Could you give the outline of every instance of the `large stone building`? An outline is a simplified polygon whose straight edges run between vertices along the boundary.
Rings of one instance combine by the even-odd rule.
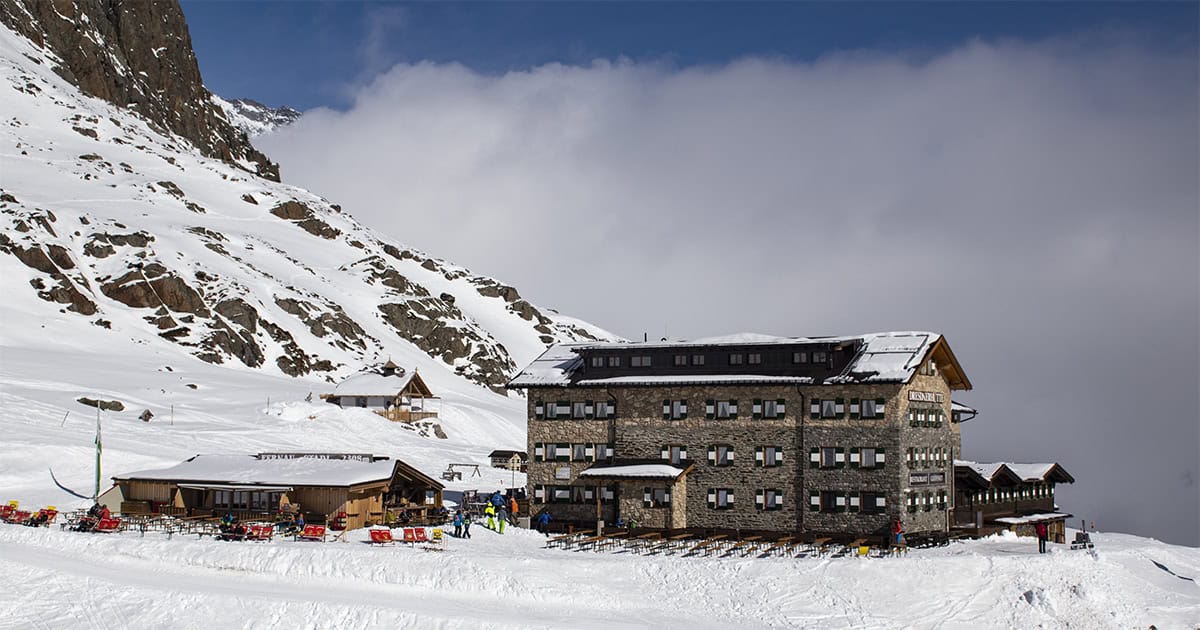
[[[952,403],[951,392],[972,387],[943,336],[926,332],[895,332],[836,338],[781,338],[745,335],[684,342],[553,345],[508,384],[528,392],[528,481],[533,513],[549,510],[556,522],[613,522],[619,517],[646,527],[727,529],[868,535],[885,532],[893,519],[901,519],[907,532],[945,532],[950,528],[954,499],[954,460],[961,455],[959,421],[970,408]]]

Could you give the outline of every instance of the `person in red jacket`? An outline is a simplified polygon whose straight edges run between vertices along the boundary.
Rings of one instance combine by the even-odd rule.
[[[1035,530],[1037,535],[1039,548],[1039,553],[1046,553],[1046,549],[1048,534],[1048,529],[1045,522],[1038,522],[1035,526]]]
[[[899,518],[894,520],[891,530],[892,534],[892,546],[901,546],[903,543],[903,534],[904,532],[902,524]]]
[[[100,511],[100,519],[105,520],[110,519],[111,515],[109,508],[105,504]]]

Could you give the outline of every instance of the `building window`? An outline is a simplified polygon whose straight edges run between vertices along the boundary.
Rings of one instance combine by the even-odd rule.
[[[708,490],[707,496],[709,507],[715,509],[729,509],[733,507],[734,503],[734,490],[725,488],[712,488]]]
[[[763,510],[778,510],[782,509],[783,503],[783,491],[779,489],[761,489],[756,491],[756,508]]]
[[[820,447],[820,468],[831,468],[838,467],[842,461],[841,453],[842,449],[835,447]]]
[[[846,496],[838,492],[830,491],[821,491],[819,494],[819,502],[820,512],[825,513],[833,513],[844,512],[846,508]]]
[[[747,356],[747,363],[753,365],[757,365],[762,363],[762,357],[761,353],[749,353]]]
[[[631,367],[651,367],[651,356],[632,356],[631,359]]]
[[[740,353],[731,353],[729,356],[729,365],[742,365],[744,362],[744,355]]]
[[[671,495],[668,489],[664,487],[656,488],[644,487],[643,500],[643,506],[649,508],[658,508],[670,506],[671,501]]]
[[[856,462],[853,461],[855,454],[858,460],[857,465],[863,468],[878,468],[883,466],[884,460],[884,454],[882,449],[870,448],[859,448],[856,453],[852,453],[852,464]]]
[[[783,452],[781,447],[777,446],[756,447],[756,463],[765,467],[770,466],[778,466],[782,464],[783,460]]]
[[[808,363],[808,352],[792,352],[792,363],[797,364],[803,364]]]
[[[733,465],[735,452],[733,446],[729,445],[716,445],[708,447],[708,460],[715,466],[728,466]]]
[[[367,397],[355,397],[355,406],[362,408],[367,407]]]
[[[595,404],[595,417],[599,419],[610,419],[615,417],[615,403],[608,401],[597,401]]]
[[[608,367],[620,367],[621,363],[621,360],[619,356],[609,356],[608,359]]]
[[[572,445],[572,461],[586,461],[589,459],[588,454],[588,446],[585,444],[580,443]]]
[[[663,415],[664,419],[687,419],[687,400],[663,400]]]
[[[591,358],[590,362],[590,366],[599,368],[604,366],[604,358],[599,356],[595,356]]]
[[[829,419],[834,419],[843,418],[845,411],[843,399],[822,399],[820,400],[814,400],[814,405],[819,404],[819,408],[820,418]]]
[[[673,464],[679,464],[684,460],[688,459],[687,450],[686,446],[680,445],[667,445],[662,448],[661,453],[661,458]]]
[[[738,414],[737,400],[728,400],[716,401],[711,399],[706,401],[705,415],[707,419],[721,419],[736,418]]]
[[[675,366],[685,366],[688,364],[687,359],[687,355],[675,355],[673,361]]]
[[[863,514],[881,514],[886,512],[886,495],[878,492],[862,492],[860,495],[860,501]]]
[[[593,488],[590,486],[571,486],[571,503],[593,503],[595,497]]]
[[[586,413],[587,409],[586,403],[582,401],[573,402],[571,406],[572,410],[572,418],[577,419],[583,419],[589,415]]]
[[[700,366],[705,365],[705,355],[699,354],[693,354],[691,358],[691,362],[693,366]]]
[[[885,417],[885,399],[851,399],[850,408],[850,415],[852,419],[860,418],[865,419],[875,419]]]
[[[752,412],[752,417],[757,419],[760,418],[777,419],[785,417],[786,413],[786,403],[785,399],[767,400],[754,399],[753,403]]]
[[[824,364],[828,362],[828,353],[823,351],[817,351],[812,353],[812,364]]]

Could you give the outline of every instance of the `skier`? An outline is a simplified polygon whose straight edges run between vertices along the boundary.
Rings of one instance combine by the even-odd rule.
[[[495,521],[496,509],[494,505],[489,503],[486,507],[484,511],[487,518],[486,525],[488,529],[496,530]]]

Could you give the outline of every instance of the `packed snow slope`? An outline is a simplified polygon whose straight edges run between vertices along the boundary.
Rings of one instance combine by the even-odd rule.
[[[0,620],[15,627],[130,628],[597,628],[982,628],[1195,628],[1200,616],[1200,551],[1117,534],[1099,534],[1096,554],[1054,546],[1050,554],[1038,555],[1035,540],[1008,535],[913,552],[901,558],[807,557],[694,557],[544,549],[541,534],[511,528],[502,536],[476,525],[471,539],[449,539],[439,554],[403,546],[371,547],[364,543],[365,529],[350,533],[348,542],[312,543],[278,540],[267,543],[233,543],[156,533],[104,535],[0,525]]]

